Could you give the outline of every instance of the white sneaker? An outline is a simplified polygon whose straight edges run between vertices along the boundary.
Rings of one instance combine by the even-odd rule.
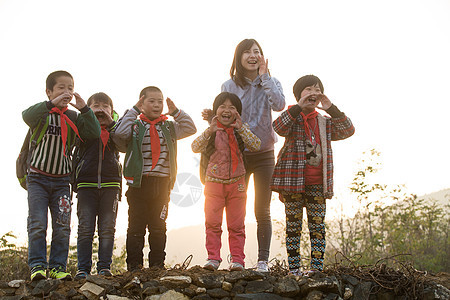
[[[256,271],[258,272],[267,273],[269,272],[268,261],[258,261],[257,264]]]
[[[204,269],[213,271],[218,270],[218,269],[220,265],[220,261],[216,260],[208,260],[206,264],[203,267]]]

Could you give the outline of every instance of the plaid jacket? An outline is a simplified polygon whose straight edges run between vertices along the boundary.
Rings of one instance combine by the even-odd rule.
[[[271,184],[271,189],[282,194],[296,194],[305,192],[306,143],[307,136],[305,130],[302,116],[300,115],[301,109],[298,105],[294,105],[280,115],[273,123],[273,127],[276,133],[286,138],[282,149],[280,150],[273,174]],[[341,140],[349,137],[354,134],[355,130],[350,119],[343,114],[336,106],[332,105],[327,111],[332,117],[323,116],[319,114],[317,117],[320,135],[321,146],[323,155],[323,168],[324,180],[323,184],[324,190],[324,197],[328,199],[332,198],[333,194],[333,161],[331,145],[331,141]]]

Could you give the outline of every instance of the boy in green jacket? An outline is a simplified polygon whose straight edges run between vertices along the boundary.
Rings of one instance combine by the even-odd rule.
[[[144,240],[147,226],[149,231],[148,241],[150,246],[149,261],[149,266],[164,267],[166,239],[166,223],[169,195],[175,181],[177,169],[176,156],[176,141],[196,133],[196,128],[190,116],[183,111],[178,109],[171,100],[167,98],[168,113],[163,115],[163,95],[160,89],[152,85],[141,90],[139,102],[131,109],[127,111],[117,126],[113,140],[120,152],[126,152],[124,163],[124,176],[127,181],[129,188],[126,194],[129,207],[128,214],[128,226],[126,243],[127,257],[127,267],[130,272],[143,268],[143,256]],[[167,121],[167,114],[171,115],[175,121]]]
[[[70,189],[70,174],[72,170],[71,159],[71,152],[75,134],[82,139],[95,138],[100,137],[100,126],[97,119],[92,111],[78,94],[74,92],[74,86],[73,77],[67,71],[55,71],[48,76],[46,82],[46,91],[49,101],[40,102],[23,111],[22,115],[25,122],[33,131],[43,122],[42,136],[31,155],[29,171],[27,178],[28,204],[29,208],[27,230],[28,228],[28,263],[31,270],[31,280],[36,281],[47,277],[46,270],[49,269],[49,278],[71,280],[71,274],[66,273],[66,268],[69,246],[71,206]],[[47,257],[46,236],[48,212],[49,208],[52,219],[52,239],[49,259],[47,264]],[[69,103],[79,110],[81,114],[68,110]],[[74,95],[76,100],[75,104],[70,103]]]

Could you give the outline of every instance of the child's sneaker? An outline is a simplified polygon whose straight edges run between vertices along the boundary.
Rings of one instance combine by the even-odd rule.
[[[229,271],[244,271],[244,266],[241,264],[237,262],[232,262],[229,267]]]
[[[114,276],[113,275],[109,269],[103,269],[99,271],[98,274],[99,275],[100,275],[108,277]]]
[[[72,278],[71,274],[64,271],[62,267],[58,267],[60,268],[54,268],[50,270],[49,277],[53,279],[68,280],[72,280]]]
[[[46,279],[46,269],[41,266],[37,266],[33,268],[32,268],[31,272],[31,276],[30,277],[31,281],[38,281],[44,279]]]
[[[256,269],[257,272],[268,273],[269,271],[268,261],[258,261]]]
[[[85,271],[79,270],[76,274],[74,278],[76,280],[88,279],[87,278],[87,277],[89,274]]]
[[[208,260],[206,264],[203,267],[204,269],[214,271],[214,270],[218,270],[218,269],[220,265],[220,261],[216,260]]]

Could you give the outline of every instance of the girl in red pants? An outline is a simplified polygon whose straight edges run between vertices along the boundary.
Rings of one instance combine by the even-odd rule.
[[[213,112],[214,116],[209,127],[192,143],[192,150],[196,153],[201,153],[200,172],[201,179],[205,186],[205,207],[206,247],[208,254],[208,261],[203,268],[211,270],[217,270],[222,260],[220,256],[223,208],[226,212],[230,251],[232,258],[229,271],[239,271],[244,270],[244,261],[245,227],[244,223],[246,207],[245,164],[243,154],[244,149],[251,151],[258,151],[261,143],[260,139],[250,131],[248,124],[243,124],[240,115],[243,108],[240,99],[234,93],[222,92],[215,99],[213,105]]]

